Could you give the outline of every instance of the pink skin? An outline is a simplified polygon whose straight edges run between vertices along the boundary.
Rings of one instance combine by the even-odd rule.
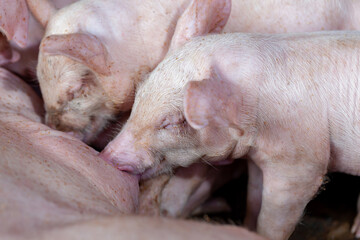
[[[181,0],[177,1],[159,0],[144,1],[136,0],[114,0],[105,2],[82,0],[59,12],[46,0],[28,0],[28,4],[36,17],[47,29],[42,44],[47,46],[40,49],[37,73],[48,116],[47,123],[57,129],[64,131],[78,131],[82,133],[84,142],[91,142],[103,127],[119,113],[130,110],[133,103],[136,87],[148,72],[155,68],[170,50],[190,38],[185,34],[179,36],[178,31],[187,31],[181,22],[186,15],[201,15],[205,12],[216,15],[220,5],[226,3],[225,12],[230,8],[227,1]],[[302,2],[287,0],[272,1],[270,8],[268,2],[259,0],[233,0],[228,24],[224,28],[224,32],[289,32],[343,29],[355,29],[359,26],[357,14],[358,4],[354,1],[335,1],[330,4],[326,0],[322,0],[307,4]],[[87,38],[94,38],[98,40],[96,49],[85,44]],[[207,30],[217,33],[222,27]],[[97,56],[97,60],[93,61],[87,56]],[[81,49],[81,51],[70,51],[70,49]],[[227,18],[219,20],[224,24]],[[78,40],[74,41],[74,35]],[[79,33],[83,34],[80,38]]]
[[[52,129],[42,124],[44,112],[41,99],[20,79],[4,69],[0,67],[0,123],[0,143],[1,148],[0,165],[0,189],[7,194],[1,194],[0,201],[0,235],[8,234],[27,237],[39,231],[71,224],[85,220],[89,220],[99,216],[135,213],[138,203],[138,182],[135,177],[123,172],[118,171],[97,157],[97,152],[75,138],[61,132]]]
[[[325,174],[329,171],[336,171],[360,176],[359,150],[358,150],[360,130],[356,124],[360,120],[357,113],[358,91],[360,44],[360,36],[358,32],[322,32],[310,34],[266,35],[252,34],[236,34],[216,35],[197,38],[171,54],[150,74],[148,78],[138,89],[131,115],[121,132],[105,149],[101,154],[108,161],[115,161],[118,167],[131,166],[136,173],[155,174],[168,171],[177,166],[186,166],[202,160],[211,163],[230,158],[235,159],[246,157],[256,166],[250,173],[262,172],[262,191],[258,187],[258,180],[250,183],[252,191],[262,193],[261,202],[257,201],[254,205],[261,205],[258,220],[248,219],[249,224],[257,223],[257,231],[264,236],[273,239],[288,239],[301,216],[306,205],[317,192],[323,181]],[[136,154],[141,154],[141,158],[135,156],[124,161],[118,154],[126,155],[129,150],[136,149]],[[125,137],[132,140],[128,144],[116,145]],[[256,214],[257,206],[247,211]]]
[[[184,239],[191,240],[205,239],[210,240],[265,240],[264,238],[241,227],[233,226],[217,225],[188,220],[178,220],[163,218],[146,217],[136,216],[125,216],[123,217],[99,217],[95,219],[86,221],[80,221],[75,224],[60,227],[53,229],[49,229],[33,236],[27,236],[23,238],[19,238],[16,240],[37,240],[50,239],[54,240],[71,239],[86,239],[90,240],[107,239],[139,239],[154,240],[163,239],[180,240]]]

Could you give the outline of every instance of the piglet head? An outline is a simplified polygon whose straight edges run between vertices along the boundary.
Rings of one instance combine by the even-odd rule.
[[[119,169],[136,174],[141,174],[144,179],[160,173],[170,172],[172,168],[179,166],[187,166],[195,162],[202,161],[210,164],[231,158],[237,143],[236,137],[243,134],[242,130],[229,127],[235,120],[238,114],[220,109],[229,96],[228,92],[216,92],[216,90],[223,89],[216,74],[212,74],[209,79],[205,79],[201,81],[192,81],[180,89],[176,89],[176,84],[168,84],[156,85],[152,83],[159,73],[168,70],[164,69],[153,72],[148,81],[139,88],[130,118],[120,133],[103,151],[100,155],[103,159]],[[187,78],[189,73],[178,73],[167,75]],[[233,110],[237,110],[234,106],[230,106]],[[162,90],[156,90],[156,86]]]
[[[114,108],[98,79],[102,76],[110,75],[106,48],[99,39],[89,34],[81,33],[57,35],[51,35],[44,38],[41,44],[37,73],[46,108],[46,123],[53,128],[63,131],[71,132],[75,132],[77,136],[82,136],[84,141],[88,142],[92,140],[96,135],[104,126],[107,120],[113,116]]]
[[[149,101],[153,101],[153,99],[148,99],[144,98],[133,110],[130,118],[118,136],[111,142],[107,146],[100,154],[102,158],[120,170],[127,171],[136,174],[141,174],[145,178],[161,173],[170,171],[173,165],[177,160],[182,159],[181,165],[186,166],[191,164],[193,158],[198,158],[198,154],[192,151],[196,150],[196,132],[187,123],[182,112],[174,109],[162,109],[154,107]]]

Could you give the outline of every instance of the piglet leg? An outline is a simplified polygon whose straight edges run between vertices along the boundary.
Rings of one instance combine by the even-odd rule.
[[[293,168],[289,168],[277,166],[276,168],[275,166],[262,173],[264,180],[263,184],[262,205],[258,220],[257,231],[262,235],[271,239],[278,239],[276,240],[288,239],[293,231],[299,219],[300,219],[307,204],[317,192],[323,181],[323,175],[319,174],[310,175],[309,172],[299,173],[298,167]]]
[[[247,199],[246,214],[245,218],[244,223],[247,228],[251,230],[256,230],[256,227],[257,219],[261,206],[261,199],[262,183],[263,179],[261,170],[259,168],[253,161],[249,160],[248,163],[248,180]]]

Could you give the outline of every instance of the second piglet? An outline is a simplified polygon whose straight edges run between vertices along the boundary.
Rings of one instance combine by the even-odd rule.
[[[201,160],[213,163],[246,157],[261,170],[263,177],[262,202],[256,229],[263,235],[272,239],[287,239],[291,234],[305,207],[317,192],[323,181],[325,174],[329,171],[337,171],[360,176],[359,145],[360,127],[360,115],[358,111],[359,93],[359,83],[360,34],[356,32],[322,32],[324,33],[280,35],[237,34],[215,35],[195,39],[165,59],[139,88],[130,118],[119,135],[111,142],[101,154],[102,158],[111,163],[118,168],[149,177],[161,172],[166,172],[175,166],[185,166]]]

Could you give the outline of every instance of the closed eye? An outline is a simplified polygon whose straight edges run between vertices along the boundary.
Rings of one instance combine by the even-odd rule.
[[[185,127],[187,124],[187,122],[185,118],[184,120],[173,123],[167,122],[163,121],[165,122],[160,126],[160,128],[169,130],[173,130]]]

